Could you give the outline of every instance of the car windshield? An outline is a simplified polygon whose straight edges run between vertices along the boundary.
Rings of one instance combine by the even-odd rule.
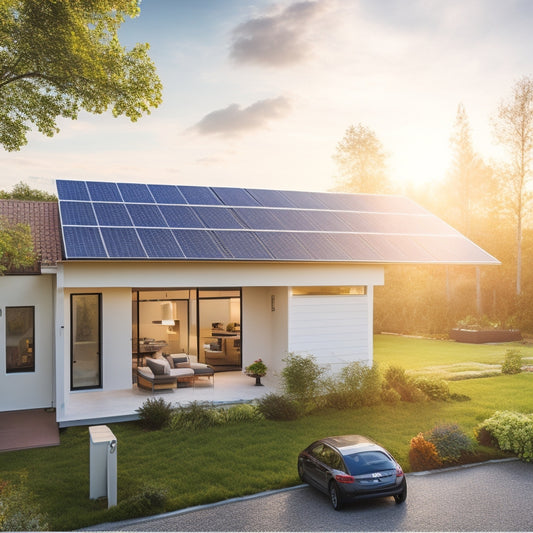
[[[377,451],[365,451],[344,456],[345,463],[351,475],[359,475],[386,470],[395,469],[395,464],[388,456],[381,452]]]

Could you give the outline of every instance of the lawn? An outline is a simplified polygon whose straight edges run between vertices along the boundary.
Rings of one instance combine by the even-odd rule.
[[[89,440],[87,426],[62,430],[60,447],[0,453],[0,480],[18,480],[21,474],[27,473],[27,485],[48,517],[49,527],[54,530],[71,530],[94,524],[177,509],[257,492],[299,484],[296,469],[296,454],[315,438],[329,434],[360,433],[368,435],[389,448],[397,457],[405,469],[409,470],[408,454],[410,438],[442,422],[456,422],[471,436],[474,427],[499,408],[533,413],[533,372],[512,376],[499,375],[450,382],[451,391],[470,396],[470,401],[458,402],[403,403],[348,410],[319,412],[293,422],[262,421],[222,426],[193,432],[141,431],[136,423],[110,424],[118,440],[118,506],[107,511],[106,502],[89,500]],[[455,365],[459,362],[491,364],[502,363],[508,345],[481,346],[389,336],[376,336],[375,357],[381,366],[393,363],[413,372],[430,367]],[[155,506],[149,494],[160,494],[166,491],[166,502],[160,507]],[[524,354],[531,355],[531,347],[520,347]]]

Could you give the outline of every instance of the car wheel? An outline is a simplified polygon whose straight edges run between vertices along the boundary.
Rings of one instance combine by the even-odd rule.
[[[304,468],[303,465],[302,461],[298,461],[298,474],[301,480],[301,481],[305,482]]]
[[[404,503],[407,497],[407,485],[405,484],[403,489],[402,492],[394,496],[394,497],[396,504],[399,504]]]
[[[335,510],[340,510],[342,507],[342,500],[340,492],[336,483],[332,481],[329,485],[329,495],[332,506]]]

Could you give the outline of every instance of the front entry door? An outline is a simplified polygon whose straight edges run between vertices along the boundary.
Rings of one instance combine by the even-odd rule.
[[[101,294],[71,294],[71,390],[94,388],[101,388],[102,384],[101,373]]]

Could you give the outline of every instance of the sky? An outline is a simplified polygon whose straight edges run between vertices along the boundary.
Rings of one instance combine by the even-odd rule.
[[[50,139],[32,131],[28,144],[18,152],[0,151],[0,189],[8,190],[21,180],[34,188],[55,192],[54,179],[65,179],[325,191],[334,188],[338,172],[333,156],[348,127],[361,124],[374,131],[387,153],[387,174],[398,190],[443,179],[451,164],[450,139],[459,103],[464,104],[470,123],[474,148],[486,161],[501,155],[493,139],[491,121],[501,101],[510,98],[512,87],[520,77],[533,75],[531,28],[533,20],[533,0],[142,0],[140,17],[125,22],[120,31],[121,44],[130,47],[137,42],[148,42],[164,88],[162,105],[133,124],[127,118],[82,113],[76,121],[60,119],[60,132]]]

